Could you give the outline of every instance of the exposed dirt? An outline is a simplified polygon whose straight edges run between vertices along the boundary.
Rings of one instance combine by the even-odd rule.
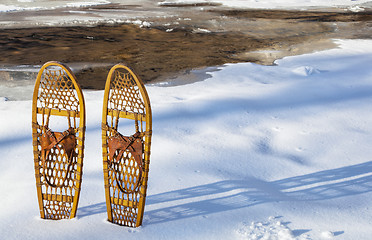
[[[92,67],[77,73],[78,79],[83,88],[103,89],[107,74],[110,67],[119,62],[127,63],[136,71],[145,82],[159,81],[180,71],[197,68],[246,61],[269,64],[276,58],[329,47],[329,38],[350,38],[354,37],[365,38],[371,37],[372,15],[370,11],[357,13],[347,12],[330,12],[262,10],[207,10],[204,15],[189,21],[184,21],[173,26],[154,25],[150,28],[141,28],[137,26],[128,24],[109,26],[83,27],[55,27],[12,29],[3,29],[0,33],[0,64],[42,64],[49,60],[60,61],[67,64],[80,62],[97,63],[107,63],[107,67]]]

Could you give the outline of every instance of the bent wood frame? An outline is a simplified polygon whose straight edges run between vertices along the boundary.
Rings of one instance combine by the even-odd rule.
[[[111,68],[107,77],[105,88],[103,105],[102,120],[102,143],[103,167],[105,190],[107,212],[108,216],[108,221],[121,225],[132,227],[137,227],[141,225],[144,211],[147,187],[150,158],[150,152],[152,129],[152,114],[148,95],[143,83],[137,75],[128,67],[122,64],[117,64]],[[109,180],[112,173],[109,166],[110,162],[108,158],[108,147],[109,129],[107,129],[109,116],[116,116],[118,122],[120,118],[133,120],[141,122],[141,129],[143,122],[146,126],[144,132],[141,132],[141,137],[143,140],[144,149],[143,147],[142,168],[143,172],[142,177],[136,194],[139,194],[139,201],[131,200],[129,196],[125,199],[113,196],[113,183]],[[109,108],[110,95],[112,80],[115,76],[115,71],[122,70],[129,74],[131,79],[134,80],[142,97],[145,109],[145,113],[134,113],[123,110],[113,109]],[[124,223],[120,220],[116,222],[115,215],[113,208],[114,205],[119,205],[130,208],[133,208],[137,210],[136,219],[127,221],[130,223]]]
[[[66,66],[58,62],[51,61],[44,64],[39,71],[35,84],[32,107],[32,130],[33,142],[34,162],[38,201],[41,218],[53,219],[74,218],[76,215],[80,193],[82,177],[82,171],[84,152],[85,126],[86,120],[85,103],[81,88],[76,81],[76,78],[72,71]],[[69,118],[69,125],[70,123],[70,111],[65,109],[58,109],[58,107],[46,108],[38,107],[39,99],[40,83],[46,79],[42,79],[44,72],[49,67],[57,67],[67,80],[72,83],[71,88],[69,86],[69,91],[73,92],[75,99],[77,94],[78,103],[72,117],[75,122],[78,118],[79,126],[75,126],[78,133],[76,149],[77,154],[73,168],[73,179],[69,179],[72,183],[71,189],[69,194],[64,194],[65,190],[57,189],[57,187],[48,186],[44,179],[42,182],[43,174],[41,169],[45,166],[41,164],[40,137],[42,133],[37,131],[44,126],[38,124],[38,115],[44,120],[46,110],[49,114],[47,117],[49,123],[49,116],[64,116]],[[46,213],[45,203],[52,200],[53,204],[57,203],[57,211],[58,209],[58,204],[68,203],[67,211],[62,214],[58,213],[54,216]],[[58,88],[56,92],[61,91]],[[70,164],[67,168],[71,168]]]

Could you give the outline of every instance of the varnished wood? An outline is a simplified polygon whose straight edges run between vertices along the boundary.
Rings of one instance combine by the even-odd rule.
[[[33,141],[34,161],[36,184],[40,214],[41,218],[52,219],[56,219],[75,218],[80,195],[84,150],[85,126],[85,104],[83,94],[74,74],[68,67],[58,62],[47,62],[41,68],[36,79],[33,97],[32,112],[32,127]],[[54,171],[46,169],[48,165],[42,164],[40,140],[41,136],[46,130],[52,120],[50,116],[65,118],[68,123],[74,130],[78,134],[74,157],[71,163],[66,163],[67,159],[67,155],[54,147],[48,157],[49,168],[53,167]],[[45,173],[58,184],[52,187],[45,179]]]
[[[150,153],[152,129],[152,115],[149,98],[146,90],[140,78],[128,67],[122,64],[116,64],[110,71],[107,77],[104,95],[102,118],[102,142],[103,166],[107,212],[108,214],[108,221],[121,225],[133,227],[137,227],[142,224],[147,188],[148,177],[150,158]],[[139,185],[134,192],[128,193],[120,192],[117,181],[117,176],[121,176],[125,184],[133,187],[133,182],[124,179],[125,174],[131,178],[139,177],[134,174],[128,173],[125,171],[138,172],[138,168],[129,152],[119,160],[121,165],[119,173],[111,167],[110,162],[114,159],[109,159],[108,147],[108,139],[113,136],[113,131],[118,130],[119,122],[126,120],[135,125],[140,134],[143,143],[142,166],[142,177]],[[134,131],[129,133],[120,133],[126,136],[134,135]],[[132,162],[130,166],[128,168],[128,162]]]

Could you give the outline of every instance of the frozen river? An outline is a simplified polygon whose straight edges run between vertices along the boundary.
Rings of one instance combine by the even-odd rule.
[[[148,26],[152,22],[157,22],[157,18],[161,23],[173,21],[175,16],[181,16],[199,14],[204,11],[212,8],[225,9],[229,8],[248,9],[292,9],[301,10],[308,9],[312,10],[317,9],[328,9],[344,11],[361,11],[372,6],[372,1],[364,0],[211,0],[167,0],[163,1],[159,0],[96,0],[82,1],[60,0],[2,0],[0,4],[0,28],[37,26],[82,25],[93,25],[101,23],[113,23],[134,22],[139,25],[144,24]],[[169,21],[164,21],[164,19],[169,19]]]
[[[358,0],[334,0],[330,1],[318,0],[219,0],[212,1],[202,0],[169,0],[165,1],[153,0],[98,0],[82,1],[60,0],[1,0],[0,5],[0,29],[29,28],[55,26],[95,26],[101,24],[108,25],[112,24],[131,23],[144,28],[158,28],[170,33],[174,30],[187,28],[194,33],[215,33],[238,32],[250,35],[258,39],[275,38],[296,35],[300,30],[308,35],[313,31],[318,33],[320,28],[312,23],[304,22],[294,24],[284,20],[271,18],[265,19],[259,16],[253,20],[246,21],[250,15],[240,16],[228,16],[222,11],[256,9],[324,10],[341,13],[348,12],[362,12],[366,9],[371,9],[372,1]],[[33,83],[37,72],[41,65],[30,63],[26,65],[9,64],[3,61],[0,65],[0,97],[5,96],[10,99],[29,99],[33,88]],[[247,59],[260,58],[265,55],[274,59],[289,55],[301,54],[301,50],[297,52],[298,46],[287,46],[279,51],[273,48],[268,50],[239,55],[243,62]],[[69,66],[78,71],[100,64],[91,62],[83,63],[69,62]],[[369,30],[358,27],[349,28],[343,24],[333,26],[341,36],[349,34],[342,29],[364,29],[359,31],[368,35]],[[312,47],[318,44],[312,41]],[[324,41],[319,44],[324,47]]]

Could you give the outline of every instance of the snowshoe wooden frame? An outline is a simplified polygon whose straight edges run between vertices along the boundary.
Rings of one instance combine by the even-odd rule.
[[[33,142],[34,162],[38,201],[41,218],[57,220],[61,219],[74,218],[77,210],[81,187],[85,131],[85,104],[82,92],[74,74],[67,66],[57,62],[47,62],[41,68],[36,79],[33,98],[32,113],[32,130]],[[56,132],[49,128],[50,122],[57,123],[61,122],[60,126],[68,124],[66,131]],[[47,151],[42,145],[46,137],[57,139],[58,144],[51,144]],[[69,141],[74,143],[68,151],[70,156],[65,151],[63,141],[66,137],[70,138]]]
[[[152,116],[149,98],[146,90],[140,78],[128,67],[122,64],[116,64],[109,72],[106,82],[104,95],[102,121],[102,142],[103,164],[104,179],[107,211],[108,215],[108,221],[124,226],[137,227],[142,224],[146,195],[150,158],[150,150],[152,131]],[[141,143],[140,163],[138,163],[138,155],[128,149],[124,151],[115,150],[110,155],[109,140],[117,137],[121,139],[131,139]],[[124,136],[119,133],[119,120],[127,119],[126,123],[130,123],[136,126],[132,136]]]

